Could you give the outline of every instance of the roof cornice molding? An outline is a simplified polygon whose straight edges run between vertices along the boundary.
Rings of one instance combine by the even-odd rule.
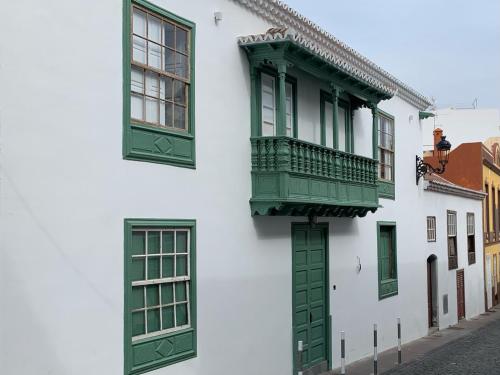
[[[487,194],[483,192],[470,189],[458,186],[459,185],[454,185],[436,181],[429,180],[426,188],[424,189],[427,191],[442,193],[452,195],[458,196],[471,199],[479,200],[483,200]]]
[[[342,67],[355,76],[362,78],[368,76],[379,82],[390,90],[392,95],[396,95],[421,110],[427,109],[432,103],[429,99],[402,82],[386,71],[378,66],[346,44],[342,42],[326,31],[281,1],[277,0],[232,0],[242,5],[268,21],[273,25],[277,27],[284,27],[294,29],[304,38],[315,44],[317,48],[332,56]]]

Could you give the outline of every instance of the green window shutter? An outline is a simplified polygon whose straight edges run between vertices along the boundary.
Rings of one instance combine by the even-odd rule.
[[[196,226],[194,220],[125,219],[125,264],[124,355],[124,375],[139,374],[169,365],[173,363],[191,358],[196,356]]]
[[[195,24],[154,5],[144,0],[124,0],[123,35],[123,155],[124,159],[155,162],[195,169]]]
[[[377,244],[378,248],[377,252],[378,256],[378,279],[379,299],[386,298],[398,294],[397,264],[396,233],[396,223],[392,222],[377,222]]]

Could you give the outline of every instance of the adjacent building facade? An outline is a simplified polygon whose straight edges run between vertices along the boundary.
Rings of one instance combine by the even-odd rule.
[[[498,296],[500,273],[499,267],[500,255],[499,231],[500,219],[499,213],[500,183],[500,162],[499,147],[500,137],[488,138],[485,142],[463,143],[450,152],[449,163],[443,176],[448,180],[454,183],[467,188],[482,192],[486,194],[483,204],[483,228],[484,256],[485,308],[489,308],[499,303]],[[442,134],[441,129],[436,129],[433,134],[437,140]],[[431,163],[435,163],[437,159],[429,154],[425,159]]]
[[[436,175],[430,175],[425,182],[425,194],[423,202],[426,211],[427,235],[427,250],[428,322],[430,329],[443,329],[455,324],[461,319],[477,316],[484,311],[483,302],[483,270],[482,213],[482,203],[486,194],[475,190],[465,188],[452,183]]]
[[[431,104],[426,98],[280,2],[270,0],[202,1],[126,1],[57,3],[36,10],[24,3],[10,2],[6,10],[11,16],[0,25],[1,35],[16,35],[17,43],[6,43],[0,76],[4,89],[0,93],[2,131],[1,138],[0,223],[3,272],[0,289],[6,307],[2,327],[2,361],[6,373],[87,374],[91,373],[187,375],[234,374],[317,374],[340,365],[340,331],[345,331],[348,363],[371,354],[373,323],[378,323],[380,351],[397,345],[397,318],[401,318],[404,343],[426,335],[429,327],[428,262],[433,253],[439,260],[437,299],[448,293],[449,316],[440,308],[439,327],[454,323],[455,272],[447,272],[443,244],[428,245],[426,234],[426,216],[436,216],[438,240],[444,238],[444,211],[457,211],[457,232],[463,237],[466,214],[474,214],[474,236],[481,221],[476,198],[453,197],[451,202],[427,210],[425,202],[435,203],[438,192],[415,183],[415,155],[421,154],[421,112]],[[481,262],[467,266],[462,239],[458,239],[458,267],[465,269],[465,317],[482,312],[473,299],[484,291],[474,278],[482,274]],[[29,21],[30,29],[19,29],[19,23]],[[475,236],[477,256],[483,256]]]

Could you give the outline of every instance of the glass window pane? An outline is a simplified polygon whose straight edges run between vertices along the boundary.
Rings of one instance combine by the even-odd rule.
[[[158,112],[159,108],[158,106],[159,104],[158,99],[154,99],[147,97],[146,98],[146,121],[149,122],[154,123],[158,123]]]
[[[187,53],[188,49],[187,33],[188,32],[178,27],[176,27],[176,50]]]
[[[167,48],[165,49],[164,66],[165,64],[164,70],[171,73],[175,74],[175,52]]]
[[[165,103],[164,101],[160,101],[160,109],[159,107],[160,112],[159,115],[160,125],[165,126]]]
[[[141,231],[140,232],[134,231],[132,233],[132,255],[138,255],[145,254],[145,232]]]
[[[186,231],[177,231],[176,234],[176,252],[179,253],[186,253],[188,248],[187,245],[187,240],[188,236]]]
[[[158,308],[158,309],[147,310],[147,315],[148,333],[154,332],[160,330],[160,309]]]
[[[271,93],[263,91],[262,96],[262,102],[265,107],[273,109],[274,107],[274,97],[272,91]]]
[[[140,63],[145,64],[146,62],[146,41],[143,39],[136,36],[133,36],[133,60]]]
[[[262,136],[274,136],[274,126],[271,124],[264,123],[262,129]]]
[[[162,276],[163,278],[172,277],[174,276],[174,260],[173,256],[163,256],[162,259]]]
[[[135,336],[145,334],[145,318],[144,313],[145,312],[141,311],[140,312],[136,312],[132,313],[132,335]]]
[[[274,124],[274,118],[275,114],[274,109],[275,108],[263,107],[262,112],[262,121],[266,123],[272,125]]]
[[[169,102],[166,102],[165,105],[165,125],[169,127],[173,127],[173,104]]]
[[[175,105],[174,116],[174,127],[178,129],[185,129],[186,127],[185,111],[185,107],[177,105]]]
[[[158,45],[152,42],[148,42],[148,65],[155,68],[160,69],[161,69],[161,47]]]
[[[176,325],[179,326],[185,325],[188,323],[187,310],[187,304],[178,304],[180,305],[176,305],[176,318],[177,320]]]
[[[171,48],[174,49],[175,47],[175,27],[172,23],[164,22],[164,42],[166,46]]]
[[[133,33],[139,35],[146,37],[146,13],[142,11],[135,8],[134,7],[133,14]]]
[[[162,81],[164,82],[164,86],[165,97],[162,99],[173,101],[173,89],[174,83],[172,78],[166,77],[162,77]]]
[[[181,77],[186,78],[188,77],[188,61],[187,56],[184,55],[179,53],[176,53],[176,67],[175,74]]]
[[[333,146],[333,107],[332,103],[326,102],[325,101],[324,113],[325,119],[324,117],[325,123],[325,135],[326,141],[325,145],[328,147],[332,148]]]
[[[176,285],[175,286],[176,302],[182,302],[187,301],[186,287],[186,283],[184,282],[178,282],[174,284]]]
[[[172,283],[168,283],[166,284],[162,284],[161,287],[161,301],[162,305],[169,304],[173,303],[173,285]]]
[[[132,260],[131,273],[131,279],[132,281],[145,280],[145,262],[144,258],[133,258]]]
[[[174,80],[174,88],[175,86],[174,95],[174,101],[177,103],[181,104],[185,104],[186,102],[186,85],[183,81]]]
[[[158,74],[154,73],[150,71],[146,71],[146,95],[157,97],[159,96],[159,92],[158,79],[159,78]]]
[[[160,253],[160,232],[158,231],[149,231],[148,234],[148,254],[156,254]]]
[[[157,42],[157,43],[161,43],[161,21],[160,19],[149,14],[148,17],[148,39]]]
[[[146,302],[148,307],[157,306],[159,305],[159,285],[148,285],[146,288]]]
[[[160,257],[151,257],[153,258],[148,258],[148,279],[155,279],[160,278]]]
[[[174,251],[174,232],[170,231],[166,231],[162,233],[162,252],[165,253],[173,253]]]
[[[144,287],[140,286],[138,287],[132,287],[131,303],[131,307],[134,311],[134,309],[139,309],[144,307]]]
[[[185,255],[178,255],[176,258],[176,276],[186,276],[188,275],[187,268],[187,256]]]
[[[144,73],[143,69],[132,66],[131,71],[131,91],[143,94],[144,92]]]
[[[167,329],[175,327],[174,322],[174,306],[170,306],[168,307],[163,307],[162,310],[163,318],[162,316],[162,321],[163,325],[162,329]]]
[[[131,118],[140,120],[144,120],[143,105],[145,104],[143,103],[144,97],[141,95],[135,94],[131,94]]]

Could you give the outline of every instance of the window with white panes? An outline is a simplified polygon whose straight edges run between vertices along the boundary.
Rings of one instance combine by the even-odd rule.
[[[138,123],[182,131],[188,131],[188,92],[190,85],[190,30],[175,22],[143,8],[134,5],[132,9],[131,52],[131,121]]]
[[[458,268],[457,253],[457,215],[455,211],[447,211],[447,225],[448,247],[448,255],[449,269],[454,269]]]
[[[389,181],[394,181],[394,120],[388,116],[379,113],[378,120],[379,124],[378,129],[379,169],[379,173],[378,175],[379,179]]]
[[[433,216],[428,216],[427,219],[427,241],[430,242],[435,242],[436,240],[436,218]]]
[[[184,228],[134,228],[132,233],[131,256],[131,282],[132,290],[131,303],[132,325],[132,341],[184,329],[190,327],[190,229]]]
[[[262,112],[262,136],[272,136],[276,135],[276,97],[275,78],[267,74],[261,73],[261,86],[262,94],[261,92]]]
[[[276,136],[277,116],[277,106],[278,96],[276,88],[277,81],[275,76],[261,72],[261,100],[262,136]],[[285,86],[285,105],[286,135],[291,137],[293,134],[293,128],[295,120],[294,95],[294,88],[292,83],[286,81]]]
[[[468,257],[469,265],[474,264],[476,260],[475,257],[475,218],[474,213],[467,213],[467,224],[466,222],[467,230],[467,241]]]

